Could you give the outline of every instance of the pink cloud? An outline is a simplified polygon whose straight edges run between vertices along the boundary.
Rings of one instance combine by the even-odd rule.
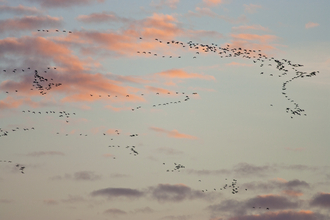
[[[264,51],[268,50],[273,50],[276,48],[271,44],[278,39],[278,37],[274,35],[263,35],[253,34],[241,33],[239,34],[231,34],[232,40],[231,46],[236,48],[241,47],[251,49],[256,49]]]
[[[46,199],[42,201],[44,202],[43,203],[47,205],[57,205],[58,203],[59,202],[53,199]]]
[[[178,78],[182,79],[197,78],[209,80],[214,80],[216,79],[212,76],[208,75],[204,75],[196,73],[187,73],[186,71],[179,69],[173,69],[169,70],[154,74],[156,75],[169,78]]]
[[[180,133],[176,130],[175,129],[171,131],[166,130],[161,128],[154,127],[150,127],[151,130],[161,133],[167,134],[168,137],[177,138],[194,139],[198,139],[197,137],[181,133]]]
[[[145,88],[153,92],[157,93],[168,94],[168,93],[172,94],[173,92],[169,90],[161,88],[159,88],[151,86],[145,86]]]
[[[67,95],[60,101],[67,102],[95,101],[99,99],[100,94],[103,98],[103,100],[107,99],[110,94],[112,98],[118,95],[117,102],[134,101],[143,101],[144,99],[139,95],[130,94],[132,92],[138,92],[139,89],[128,86],[123,86],[121,81],[108,79],[108,76],[98,73],[94,74],[90,74],[89,68],[99,64],[91,58],[83,59],[73,55],[72,44],[64,41],[54,41],[51,39],[40,37],[29,37],[27,36],[19,38],[6,38],[0,41],[0,46],[3,52],[0,57],[4,57],[12,55],[23,58],[23,62],[27,61],[31,57],[35,57],[32,62],[46,65],[53,62],[57,67],[57,71],[53,70],[46,74],[50,78],[54,78],[54,81],[58,81],[62,83],[60,90],[51,90]],[[13,91],[18,90],[26,93],[19,93],[29,97],[32,95],[41,95],[30,90],[33,78],[26,74],[21,73],[16,75],[19,80],[8,80],[1,83],[0,89]],[[2,104],[2,108],[12,106],[17,107],[25,102],[21,101],[13,100],[7,100],[7,102]],[[125,79],[127,81],[144,82],[132,77]],[[6,74],[2,72],[0,74]],[[126,97],[129,93],[129,97]]]
[[[203,0],[203,3],[207,5],[208,6],[215,6],[219,5],[223,3],[223,0]]]
[[[77,20],[82,21],[80,22],[91,23],[110,22],[126,22],[130,21],[129,19],[120,17],[114,13],[112,12],[103,12],[99,13],[94,13],[87,15],[81,15],[77,17]]]
[[[282,193],[289,196],[294,197],[299,197],[303,195],[303,193],[299,191],[293,190],[283,190]]]
[[[48,28],[53,27],[57,27],[62,26],[62,18],[52,17],[48,15],[46,16],[26,16],[21,18],[17,18],[2,20],[0,22],[0,33],[12,31],[20,31],[31,30],[36,31],[37,28],[46,27]]]
[[[233,27],[232,30],[235,31],[241,31],[254,30],[269,31],[269,29],[264,27],[260,25],[241,25],[243,26]]]
[[[312,28],[319,26],[319,24],[317,23],[311,22],[309,22],[305,24],[305,28],[307,29]]]
[[[0,5],[0,12],[3,13],[11,13],[20,15],[25,14],[39,14],[42,12],[39,10],[35,7],[29,7],[21,5],[17,6]]]
[[[232,62],[225,65],[228,66],[253,66],[253,64],[249,64],[234,62],[235,61]]]
[[[97,2],[104,2],[104,0],[30,0],[28,1],[40,3],[41,6],[46,7],[69,7],[81,5],[86,5],[91,4]]]
[[[280,211],[276,212],[272,211],[266,212],[262,214],[240,216],[229,218],[229,220],[266,220],[264,219],[271,220],[280,220],[278,219],[285,220],[298,220],[302,219],[307,220],[311,220],[326,219],[323,216],[308,210],[294,211],[288,210],[290,211]]]
[[[115,156],[113,154],[107,153],[109,154],[104,154],[103,157],[109,158],[113,158]]]

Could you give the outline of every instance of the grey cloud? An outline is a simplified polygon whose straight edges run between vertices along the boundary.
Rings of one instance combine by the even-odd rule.
[[[156,148],[157,152],[168,155],[174,155],[183,154],[183,152],[169,147],[161,147],[157,149]]]
[[[246,205],[249,207],[254,207],[252,206],[258,207],[262,207],[264,208],[269,207],[271,210],[276,209],[281,209],[296,208],[300,205],[299,204],[298,202],[292,202],[287,198],[283,196],[273,195],[267,195],[263,196],[258,196],[254,198],[250,199],[246,201]]]
[[[86,5],[91,4],[97,2],[102,2],[105,0],[30,0],[28,1],[40,3],[41,6],[46,7],[55,7],[53,8],[60,7],[69,7],[82,5]]]
[[[262,214],[256,215],[237,216],[235,217],[230,218],[229,220],[326,220],[326,216],[317,213],[306,211],[297,211],[299,212],[293,211],[282,211],[280,212],[267,212]]]
[[[101,179],[102,176],[97,174],[94,173],[96,172],[90,171],[78,171],[80,172],[76,172],[72,175],[73,174],[64,174],[64,176],[59,175],[49,178],[52,180],[68,180],[85,181],[93,181]]]
[[[256,166],[251,164],[245,163],[240,163],[236,165],[231,169],[227,169],[209,170],[198,170],[188,169],[185,171],[189,174],[204,175],[213,175],[232,174],[236,176],[261,176],[261,177],[265,176],[270,172],[275,172],[278,170],[272,166],[267,165],[263,166]]]
[[[310,203],[311,206],[317,206],[323,208],[330,208],[330,193],[320,193],[316,195],[315,195],[311,202]]]
[[[188,220],[192,218],[192,216],[190,215],[179,215],[177,216],[171,215],[163,217],[160,219],[165,220]]]
[[[237,216],[244,216],[255,207],[259,209],[260,206],[264,211],[268,207],[271,211],[275,210],[279,210],[283,209],[284,210],[290,208],[295,208],[299,207],[300,203],[298,202],[293,202],[283,196],[273,195],[267,195],[263,196],[257,196],[253,198],[241,201],[236,200],[232,199],[223,200],[221,203],[213,205],[208,206],[207,209],[211,211],[213,214],[222,213],[226,213],[231,216],[233,213]]]
[[[36,157],[43,156],[62,156],[66,155],[62,152],[56,151],[39,151],[37,152],[32,152],[27,154],[27,156],[32,156]]]
[[[158,184],[160,185],[150,187],[144,190],[140,190],[128,188],[110,188],[112,187],[96,190],[90,193],[91,196],[102,196],[106,197],[110,199],[120,197],[132,198],[132,199],[145,197],[146,198],[154,199],[160,202],[181,202],[185,200],[203,199],[211,201],[214,197],[214,193],[207,194],[203,193],[199,190],[194,190],[187,186],[180,184],[173,184],[175,185],[167,184]]]
[[[251,164],[245,163],[240,163],[236,165],[235,165],[233,170],[234,172],[235,173],[244,176],[255,175],[260,176],[264,176],[269,172],[273,172],[277,171],[274,167],[269,165],[261,166],[256,166]]]
[[[91,180],[89,181],[97,180],[101,178],[101,175],[98,175],[91,171],[82,171],[74,173],[74,174],[73,178],[76,180]]]
[[[141,197],[145,194],[143,192],[138,190],[127,188],[106,188],[98,190],[92,192],[91,195],[94,196],[104,196],[109,198],[118,197],[137,198]]]
[[[109,214],[114,215],[114,216],[127,214],[126,212],[120,209],[113,208],[109,208],[111,209],[106,209],[108,210],[104,211],[105,214]]]
[[[152,213],[155,211],[149,207],[143,207],[145,208],[136,209],[133,211],[130,212],[133,213],[142,213],[147,214],[148,213]]]
[[[306,188],[304,189],[308,189],[311,187],[310,186],[307,182],[296,179],[295,180],[291,180],[286,182],[283,182],[275,180],[270,180],[266,182],[262,182],[260,181],[256,182],[256,181],[248,183],[243,184],[244,188],[247,188],[251,190],[257,190],[268,191],[277,189],[290,190],[296,190],[301,191],[298,189]]]
[[[200,198],[206,198],[206,195],[200,191],[194,190],[187,186],[178,184],[177,185],[163,184],[159,184],[159,185],[150,189],[153,198],[160,202],[179,202],[188,199],[190,200]]]

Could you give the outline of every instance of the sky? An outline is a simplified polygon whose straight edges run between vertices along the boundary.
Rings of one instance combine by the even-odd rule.
[[[138,0],[0,0],[0,219],[7,220],[147,220],[330,220],[330,147],[330,46],[329,1],[285,0]]]

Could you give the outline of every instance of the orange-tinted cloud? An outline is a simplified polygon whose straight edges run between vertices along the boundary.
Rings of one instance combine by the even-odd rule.
[[[185,71],[181,69],[173,69],[169,70],[154,74],[156,75],[164,77],[173,78],[186,79],[193,78],[197,78],[209,80],[215,80],[215,78],[213,76],[200,74],[196,73],[188,73]]]
[[[235,61],[232,62],[225,65],[228,66],[253,66],[253,64],[249,64],[234,62]]]
[[[231,46],[234,47],[241,47],[249,49],[256,49],[264,51],[268,51],[276,49],[275,48],[272,44],[273,42],[277,40],[278,37],[274,35],[263,35],[253,34],[242,33],[238,34],[231,34],[232,40]]]
[[[143,97],[129,93],[138,91],[139,89],[128,86],[123,86],[121,81],[128,81],[137,83],[141,82],[136,78],[117,78],[117,80],[108,79],[109,75],[95,74],[90,73],[90,67],[97,66],[99,63],[90,58],[84,59],[74,55],[70,43],[66,42],[56,41],[56,42],[51,39],[40,37],[23,37],[21,38],[6,38],[0,41],[0,46],[3,52],[0,57],[14,56],[21,57],[23,61],[29,60],[32,56],[34,60],[30,63],[34,63],[44,64],[44,69],[51,63],[56,64],[57,70],[53,70],[46,74],[38,73],[42,76],[46,75],[50,78],[54,78],[54,81],[62,83],[60,89],[55,88],[47,93],[52,93],[52,90],[67,96],[61,100],[65,102],[92,101],[109,99],[109,94],[113,101],[119,102],[126,101],[144,101]],[[13,91],[17,90],[27,92],[26,95],[38,95],[38,93],[34,93],[30,89],[32,84],[34,71],[30,70],[33,72],[29,75],[23,72],[16,75],[19,80],[13,81],[9,80],[2,82],[0,89],[5,90]],[[101,94],[102,99],[98,98]],[[5,74],[3,71],[1,74]]]
[[[8,109],[12,109],[17,108],[22,105],[24,104],[27,105],[34,107],[37,107],[42,105],[42,103],[40,103],[32,101],[29,97],[19,98],[14,98],[11,96],[9,96],[4,99],[5,100],[0,100],[0,110]]]
[[[145,88],[153,92],[157,93],[168,94],[168,93],[172,94],[173,92],[169,90],[161,88],[159,88],[151,86],[145,86]]]
[[[20,18],[7,19],[5,20],[0,20],[0,33],[12,31],[22,31],[31,30],[36,31],[37,28],[45,27],[49,28],[62,26],[62,18],[52,17],[48,15],[46,16],[27,16]]]
[[[309,210],[293,211],[289,210],[283,211],[269,211],[262,214],[248,215],[246,215],[229,218],[229,220],[265,220],[263,219],[272,220],[280,220],[278,219],[285,220],[299,220],[297,219],[311,220],[326,219],[325,216],[320,215],[322,214],[315,213]]]
[[[107,153],[108,154],[104,154],[103,157],[109,158],[113,158],[115,156],[113,154]]]
[[[203,0],[204,4],[206,4],[208,6],[214,6],[219,5],[224,2],[222,1],[224,0]]]
[[[299,191],[293,190],[283,190],[282,193],[289,196],[294,197],[299,197],[303,195],[303,193]]]
[[[305,24],[305,28],[307,29],[312,28],[319,26],[319,24],[317,23],[311,22],[309,22]]]
[[[175,129],[171,131],[166,130],[161,128],[154,127],[150,127],[151,130],[161,133],[167,134],[168,137],[177,138],[194,139],[198,139],[197,137],[181,133],[180,133],[176,130]]]
[[[141,23],[142,29],[141,34],[149,38],[160,38],[165,40],[166,39],[173,39],[178,35],[183,34],[184,30],[177,25],[178,21],[177,20],[174,16],[154,13],[150,18],[144,19]]]
[[[106,12],[104,11],[100,13],[94,13],[87,15],[81,15],[77,17],[77,20],[83,22],[88,23],[92,23],[109,22],[127,22],[131,20],[129,19],[121,17],[120,17],[113,12]]]
[[[232,30],[234,31],[238,31],[242,32],[240,31],[254,30],[269,31],[269,29],[264,27],[260,25],[241,25],[243,26],[233,27]]]

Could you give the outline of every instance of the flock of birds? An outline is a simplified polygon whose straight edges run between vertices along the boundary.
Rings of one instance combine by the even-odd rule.
[[[44,95],[48,93],[46,92],[52,89],[52,88],[61,86],[63,84],[59,82],[54,82],[53,78],[47,78],[39,74],[38,70],[34,70],[34,73],[32,82],[32,86],[30,89],[30,90],[34,90],[34,89],[40,92],[41,95]],[[5,91],[6,94],[14,93],[18,93],[21,92],[19,89],[15,89],[12,91]],[[29,67],[26,69],[21,69],[21,72],[27,73],[25,72],[31,71],[31,68]],[[20,70],[15,68],[10,72],[15,73],[19,71]],[[47,67],[47,70],[44,70],[45,75],[48,72],[46,71],[52,69],[50,68],[52,67]],[[4,69],[3,72],[7,73],[8,72],[9,74],[9,70]],[[53,67],[54,70],[56,70],[56,67]],[[27,92],[22,90],[22,93]]]
[[[297,68],[304,66],[300,64],[295,64],[286,59],[278,59],[262,54],[260,50],[237,48],[233,48],[229,45],[221,47],[213,43],[211,45],[205,44],[195,43],[191,41],[184,43],[180,41],[163,41],[158,39],[154,39],[161,44],[182,46],[180,47],[194,50],[194,56],[191,58],[195,59],[203,53],[213,53],[217,54],[222,58],[239,57],[247,59],[251,59],[253,63],[258,65],[262,68],[266,67],[275,66],[278,72],[279,70],[278,77],[283,77],[289,74],[289,70],[293,70],[296,75],[284,81],[282,85],[282,94],[289,102],[293,104],[293,107],[287,107],[286,112],[291,114],[291,118],[297,115],[299,116],[304,115],[304,109],[301,109],[297,102],[287,95],[287,85],[298,78],[310,77],[315,76],[318,71],[314,71],[309,73],[301,71]],[[41,95],[45,95],[50,89],[63,85],[59,82],[55,83],[53,78],[48,78],[41,75],[38,70],[34,70],[32,86],[31,90],[37,89]],[[77,114],[64,111],[47,111],[23,110],[22,112],[26,114],[39,115],[56,115],[60,118],[64,118],[66,123],[69,123],[69,118]],[[157,107],[181,103],[190,99],[190,97],[183,92],[168,92],[167,95],[184,95],[184,99],[175,101],[153,104],[152,107]],[[237,194],[239,191],[239,187],[235,178],[230,184],[226,184],[218,190],[224,190],[231,189],[232,194]],[[34,130],[34,127],[24,128],[17,127],[9,130],[1,129],[0,127],[0,137],[8,136],[11,132],[16,132],[20,130],[26,131],[30,130]],[[174,56],[162,55],[148,51],[137,51],[137,53],[142,55],[166,58],[174,58]],[[174,163],[174,167],[171,169],[167,169],[166,172],[179,172],[186,167],[179,163]],[[88,94],[92,97],[99,98],[106,96],[107,98],[118,97],[118,95],[105,94]],[[126,146],[125,148],[133,155],[135,156],[139,155],[136,146]],[[25,167],[19,164],[15,165],[23,175]],[[2,71],[7,73],[11,72],[15,73],[19,71],[18,69],[8,70],[4,70]],[[47,67],[47,70],[43,70],[46,75],[48,70],[56,70],[56,67]],[[109,145],[108,148],[120,148],[122,145]],[[16,89],[13,91],[4,91],[8,94],[14,92],[16,93],[20,90]],[[32,69],[29,67],[26,69],[21,69],[22,72],[27,72]],[[133,111],[143,108],[140,106],[130,109]],[[129,135],[129,137],[138,137],[138,134],[134,133]],[[88,134],[76,133],[79,136],[88,136]],[[0,160],[0,162],[11,163],[13,161]],[[37,30],[40,32],[49,32],[49,30]],[[274,72],[269,74],[270,77],[275,76]],[[115,130],[116,135],[120,134],[119,130]],[[202,192],[207,193],[208,189],[203,189]],[[131,94],[126,94],[125,97],[129,98]],[[263,70],[260,75],[266,75]],[[182,56],[177,56],[179,60]],[[157,91],[156,95],[161,95]],[[106,132],[101,135],[106,136]],[[217,191],[217,187],[212,190]],[[64,134],[68,136],[69,132]],[[59,135],[60,131],[55,134]],[[55,32],[59,32],[59,30],[55,30]],[[142,40],[142,36],[138,39]],[[196,95],[195,91],[192,95]],[[166,165],[165,161],[162,165]],[[269,210],[269,206],[265,209]],[[62,32],[66,32],[64,29]],[[72,33],[70,30],[68,33]],[[145,94],[139,94],[142,96]],[[251,208],[257,208],[255,206]]]
[[[231,47],[228,43],[225,47],[221,47],[216,44],[212,43],[210,45],[206,44],[194,43],[192,40],[186,43],[179,41],[172,40],[170,41],[163,41],[157,38],[154,40],[161,44],[172,45],[176,45],[181,47],[190,49],[195,50],[195,55],[191,58],[196,58],[203,53],[213,53],[217,54],[222,58],[236,58],[240,57],[246,59],[250,59],[254,64],[258,64],[260,68],[268,66],[276,66],[276,70],[279,71],[278,77],[282,77],[289,74],[289,70],[294,71],[295,75],[287,80],[282,84],[282,95],[295,107],[286,107],[286,113],[291,113],[291,119],[294,116],[300,116],[302,115],[307,116],[307,114],[303,114],[304,109],[300,108],[299,104],[286,94],[287,85],[293,81],[299,78],[310,77],[315,76],[320,71],[313,71],[309,73],[307,72],[301,71],[297,68],[304,66],[301,64],[296,64],[289,60],[285,59],[276,59],[273,57],[269,57],[265,54],[261,54],[261,50],[239,48]],[[170,55],[160,55],[156,53],[149,51],[137,51],[138,54],[156,56],[164,58],[174,58],[174,56]],[[269,76],[272,77],[276,74],[270,72]],[[184,56],[180,55],[175,58],[182,58]],[[259,73],[264,76],[265,74],[263,71]],[[141,40],[144,38],[140,37],[139,39]]]
[[[60,32],[60,30],[56,29],[55,30],[51,30],[45,29],[47,30],[43,29],[44,30],[38,29],[38,32],[42,32],[40,31],[48,33],[55,32]],[[62,30],[63,33],[67,32],[66,30]],[[68,33],[70,33],[71,35],[72,31],[68,31]]]
[[[23,174],[24,174],[24,172],[25,166],[24,166],[20,164],[16,164],[15,167],[16,168]],[[0,160],[0,162],[5,163],[12,163],[12,161],[8,160],[9,161],[5,160]]]

